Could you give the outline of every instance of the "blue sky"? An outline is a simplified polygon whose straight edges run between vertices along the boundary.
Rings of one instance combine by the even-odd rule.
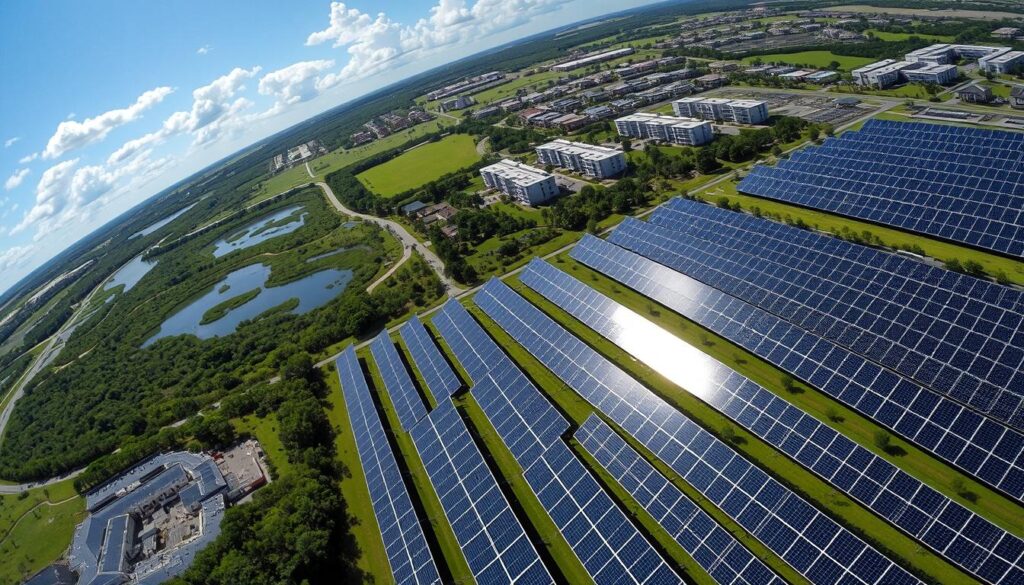
[[[246,2],[51,1],[11,0],[0,3],[0,181],[0,291],[98,227],[168,185],[253,142],[322,111],[423,70],[534,33],[595,16],[649,3],[645,0],[437,0],[391,2],[353,1],[346,3],[311,0],[287,3],[258,0]]]

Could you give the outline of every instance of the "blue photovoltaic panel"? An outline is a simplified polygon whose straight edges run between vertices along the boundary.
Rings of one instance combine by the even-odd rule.
[[[1024,499],[1024,436],[877,365],[860,356],[760,309],[647,258],[596,238],[588,237],[571,252],[573,258],[615,279],[730,340],[904,437],[926,450],[1018,500]],[[643,246],[639,253],[656,255],[652,246]]]
[[[499,281],[491,279],[475,297],[476,303],[523,347],[573,389],[672,468],[675,472],[814,584],[852,583],[899,585],[921,582],[813,507],[611,363]]]
[[[517,583],[525,585],[554,582],[514,513],[450,399],[446,398],[410,432],[432,484],[474,577],[481,584]]]
[[[402,361],[387,330],[383,330],[373,341],[370,346],[371,352],[380,372],[385,387],[393,403],[403,429],[409,431],[426,413],[426,407]]]
[[[950,126],[937,125],[922,131],[910,127],[922,124],[874,120],[869,120],[862,131],[845,133],[841,138],[828,138],[822,146],[803,149],[773,167],[757,165],[736,187],[740,192],[866,220],[963,243],[1020,258],[1024,257],[1024,194],[1019,186],[1024,183],[1024,142],[1012,132],[969,133]],[[981,160],[959,158],[962,151]]]
[[[568,423],[489,336],[462,305],[450,300],[435,323],[456,358],[476,381],[470,392],[524,470],[526,478],[563,536],[597,584],[637,583],[666,584],[681,582],[570,451],[560,437],[569,427]],[[554,472],[559,478],[549,477]]]
[[[409,351],[412,360],[419,371],[432,395],[438,399],[452,394],[461,387],[461,382],[432,340],[430,335],[417,316],[414,316],[400,328],[400,334]]]
[[[433,318],[432,322],[452,350],[474,384],[482,380],[494,364],[507,358],[500,349],[475,322],[463,306],[455,300],[449,300]]]
[[[649,221],[672,232],[635,224],[637,238],[673,254],[678,266],[700,280],[822,336],[1013,427],[1024,428],[1024,328],[1024,292],[836,238],[678,198],[657,209]]]
[[[592,414],[573,435],[607,472],[611,474],[681,547],[718,583],[724,585],[784,585],[785,581],[776,575],[728,532],[655,469],[596,415]]]
[[[565,443],[557,441],[525,472],[525,478],[560,531],[597,585],[616,585],[637,584],[666,585],[683,583],[605,492]]]
[[[542,260],[534,260],[520,276],[522,282],[673,382],[693,394],[883,518],[981,580],[991,583],[1015,583],[1024,580],[1024,541],[980,517],[861,446],[849,440],[830,427],[640,316]]]
[[[335,361],[352,431],[375,515],[395,582],[399,584],[433,584],[441,581],[427,544],[423,531],[412,504],[356,356],[351,346]]]

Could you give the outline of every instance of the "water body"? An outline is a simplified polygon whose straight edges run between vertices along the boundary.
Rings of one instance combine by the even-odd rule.
[[[280,210],[259,219],[227,237],[215,242],[213,255],[218,258],[234,251],[251,247],[273,238],[291,233],[304,226],[308,212],[296,213],[305,208],[300,205],[295,205]],[[273,227],[267,227],[292,216],[294,219]]]
[[[365,245],[353,246],[343,247],[314,256],[306,259],[304,263],[312,263],[322,259],[334,256],[352,250],[370,250],[370,247]]]
[[[162,338],[184,334],[191,334],[203,339],[228,335],[235,332],[239,324],[296,297],[300,303],[291,313],[302,314],[322,306],[343,292],[354,276],[351,270],[328,269],[311,274],[301,279],[276,287],[265,287],[270,274],[270,267],[259,263],[241,268],[230,273],[207,293],[163,322],[158,332],[144,343],[143,348]],[[204,325],[200,325],[203,316],[208,310],[238,295],[232,291],[246,292],[258,288],[262,289],[261,293],[251,300],[231,310],[220,319]],[[225,283],[229,288],[223,290]]]
[[[135,286],[142,278],[156,266],[157,261],[144,261],[141,253],[116,271],[108,282],[104,285],[103,290],[109,290],[114,288],[123,284],[124,288],[122,292],[125,293]]]
[[[188,211],[196,205],[196,202],[190,205],[139,231],[132,235],[129,239],[147,236],[165,226],[179,217]]]

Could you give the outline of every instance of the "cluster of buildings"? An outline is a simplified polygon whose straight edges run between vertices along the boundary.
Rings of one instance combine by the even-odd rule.
[[[1017,51],[1007,47],[997,47],[973,45],[943,44],[935,44],[905,54],[903,61],[889,59],[870,64],[852,71],[855,82],[860,85],[885,88],[904,81],[928,82],[943,84],[953,83],[958,77],[956,61],[960,59],[977,59],[979,70],[995,74],[1009,74],[1024,69],[1024,51]]]
[[[476,100],[472,96],[466,95],[461,95],[459,96],[442,101],[440,105],[441,111],[446,112],[458,110],[467,108],[475,104]]]
[[[419,108],[413,108],[404,115],[393,112],[387,113],[364,124],[362,130],[351,135],[350,139],[353,146],[359,146],[390,135],[418,124],[434,120],[434,115]]]
[[[703,98],[694,96],[675,100],[672,105],[674,112],[676,116],[743,124],[765,124],[769,117],[767,103],[763,101],[717,98]]]
[[[458,213],[457,209],[448,203],[444,202],[428,205],[420,201],[415,201],[401,207],[401,213],[415,221],[419,221],[426,227],[436,224],[441,225],[441,233],[448,238],[454,238],[458,233],[457,226],[448,224],[449,220]]]
[[[432,101],[442,99],[463,93],[480,91],[496,84],[503,83],[506,76],[505,72],[497,71],[493,71],[476,76],[469,77],[430,92],[426,96],[428,101]]]
[[[710,142],[713,138],[713,129],[710,122],[698,119],[639,112],[614,120],[619,135],[632,138],[656,140],[669,143],[693,146],[698,146]]]
[[[761,77],[775,77],[784,80],[799,82],[808,82],[818,84],[823,84],[833,82],[839,80],[839,72],[828,70],[802,69],[787,65],[761,65],[744,69],[743,74]]]
[[[274,156],[270,163],[270,169],[271,174],[276,174],[280,172],[291,168],[298,164],[302,164],[327,153],[327,151],[318,140],[315,139],[308,142],[292,147],[284,153],[280,153]]]
[[[992,37],[1007,40],[1012,40],[1017,39],[1024,40],[1024,32],[1021,28],[1013,27],[1002,27],[992,31]]]
[[[248,441],[226,452],[210,455],[185,452],[165,453],[150,459],[86,495],[87,518],[75,529],[68,565],[77,576],[77,585],[156,585],[183,573],[199,551],[217,537],[226,505],[244,497],[267,481],[259,445],[254,441]]]
[[[636,51],[631,47],[623,48],[586,54],[567,61],[560,62],[551,66],[552,71],[566,72],[631,55]]]

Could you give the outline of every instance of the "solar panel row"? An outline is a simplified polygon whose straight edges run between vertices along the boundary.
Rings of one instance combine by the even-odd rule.
[[[374,339],[370,345],[371,352],[380,372],[385,387],[393,403],[401,425],[405,431],[412,429],[421,418],[426,415],[426,407],[401,359],[386,328]]]
[[[461,382],[458,378],[434,343],[426,329],[420,321],[417,316],[412,316],[400,329],[400,335],[408,349],[414,363],[423,378],[430,393],[439,399],[444,396],[449,396],[461,387]]]
[[[1024,499],[1024,436],[877,365],[827,340],[805,331],[769,313],[673,270],[653,260],[669,262],[652,246],[637,242],[636,249],[647,258],[591,236],[575,247],[571,254],[573,258],[644,294],[730,340],[906,438],[919,446],[1016,499]]]
[[[865,127],[871,140],[829,139],[822,148],[809,148],[774,167],[757,166],[737,186],[741,192],[871,221],[967,244],[1018,257],[1024,257],[1024,197],[1018,189],[1024,156],[1020,140],[1009,132],[984,134],[959,132],[937,125],[926,130],[908,129],[905,123],[877,122]],[[1000,160],[1000,150],[1005,150],[1006,169],[1002,171],[989,165],[951,167],[957,148],[974,148],[976,154],[993,153],[992,161]],[[947,166],[928,164],[935,152],[950,156]],[[889,154],[876,150],[906,146],[906,153]]]
[[[509,583],[534,584],[554,582],[498,485],[450,398],[446,398],[412,430],[411,436],[433,486],[469,566],[477,582],[490,584]]]
[[[970,573],[989,583],[1024,583],[1024,542],[970,511],[758,385],[730,369],[642,317],[545,262],[535,259],[521,276],[522,282],[673,382],[692,393],[882,517]]]
[[[715,581],[723,585],[784,585],[785,581],[776,575],[730,534],[656,470],[596,415],[592,414],[573,435],[580,443],[638,502]]]
[[[444,325],[437,326],[463,367],[479,372],[480,379],[471,390],[485,414],[526,473],[525,477],[541,503],[589,574],[598,583],[678,583],[679,579],[568,449],[560,437],[569,427],[568,422],[561,416],[460,304],[451,300],[442,310]],[[479,355],[489,355],[489,362],[479,362]],[[492,368],[486,372],[482,371],[488,364]]]
[[[442,582],[439,575],[386,435],[354,351],[351,346],[335,361],[350,423],[374,512],[394,579],[397,584],[429,584]]]
[[[679,264],[702,281],[778,315],[799,326],[827,338],[1003,422],[1024,428],[1024,373],[1019,367],[1024,359],[1024,295],[1020,291],[816,233],[677,198],[657,210],[649,221],[674,233],[657,230],[639,235],[672,251]]]
[[[491,280],[475,297],[476,303],[523,347],[579,394],[661,459],[696,489],[814,584],[884,583],[888,584],[919,583],[917,579],[829,518],[637,382],[620,369],[564,329],[499,281]]]

